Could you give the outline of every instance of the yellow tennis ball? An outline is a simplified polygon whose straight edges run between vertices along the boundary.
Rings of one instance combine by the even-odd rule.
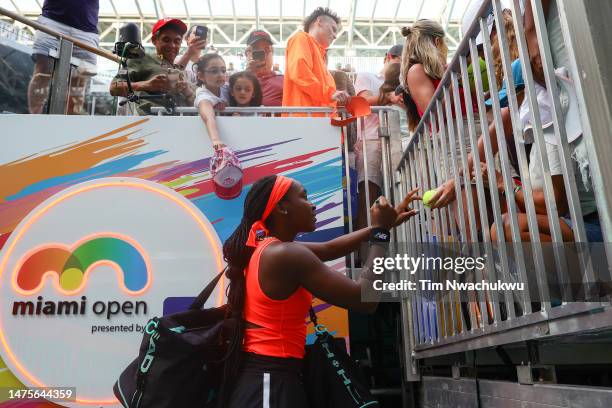
[[[428,207],[429,207],[431,199],[432,199],[436,192],[436,190],[427,190],[423,195],[422,200],[424,205]]]

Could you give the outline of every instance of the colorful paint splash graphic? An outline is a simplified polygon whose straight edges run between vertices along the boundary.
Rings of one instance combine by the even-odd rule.
[[[17,270],[16,277],[17,288],[28,294],[35,292],[42,286],[44,276],[49,270],[57,274],[60,287],[66,294],[73,294],[79,292],[85,284],[86,273],[95,266],[101,263],[111,263],[119,268],[123,277],[123,285],[129,293],[136,293],[143,290],[148,282],[148,266],[142,253],[132,244],[123,239],[115,237],[98,237],[81,242],[73,251],[62,245],[47,246],[37,249],[27,257]]]
[[[192,201],[213,223],[223,242],[233,230],[239,219],[244,199],[254,181],[266,175],[281,174],[298,179],[311,194],[309,198],[318,206],[326,201],[324,206],[318,209],[318,229],[335,221],[338,217],[326,217],[325,213],[330,209],[341,206],[341,202],[326,202],[340,190],[341,160],[339,147],[325,149],[301,154],[288,158],[276,159],[276,149],[282,145],[288,145],[296,151],[304,151],[302,138],[289,138],[280,142],[253,147],[236,152],[244,168],[243,191],[239,198],[218,204],[220,200],[214,195],[209,169],[209,157],[194,161],[162,160],[168,151],[147,149],[147,117],[110,131],[79,142],[22,158],[9,163],[0,164],[0,248],[4,245],[9,235],[21,220],[39,204],[56,193],[75,184],[104,177],[135,177],[163,184],[173,189]],[[318,241],[339,235],[342,231],[335,229],[326,229],[315,233]],[[313,165],[317,157],[331,151],[337,151],[337,158]],[[144,165],[154,159],[159,162],[152,165]],[[257,159],[259,164],[252,164]]]

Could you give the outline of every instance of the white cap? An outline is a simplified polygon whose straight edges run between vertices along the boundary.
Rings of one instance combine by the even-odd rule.
[[[464,36],[472,23],[476,18],[478,13],[484,2],[490,3],[487,9],[488,16],[487,19],[488,36],[492,31],[495,19],[493,13],[493,8],[491,0],[472,0],[465,12],[462,21],[462,31]],[[506,9],[511,10],[510,0],[499,0],[503,11]],[[475,39],[476,45],[480,45],[483,44],[483,39],[481,31]]]

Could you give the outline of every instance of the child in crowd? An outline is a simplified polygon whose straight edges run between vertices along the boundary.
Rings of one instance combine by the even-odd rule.
[[[221,140],[217,127],[214,109],[223,110],[229,103],[229,89],[225,81],[226,68],[225,62],[221,56],[217,54],[206,54],[198,60],[195,67],[197,74],[197,90],[194,105],[198,110],[206,126],[212,145],[215,150],[226,146]]]
[[[229,88],[225,81],[225,77],[227,70],[223,58],[217,54],[207,54],[200,58],[196,65],[198,85],[194,105],[198,110],[204,122],[214,150],[210,166],[211,173],[214,183],[215,192],[220,198],[231,199],[240,194],[242,185],[242,172],[240,163],[233,151],[227,147],[220,137],[215,116],[215,109],[222,110],[230,103]]]
[[[254,107],[261,106],[262,102],[262,91],[258,79],[251,73],[247,71],[241,71],[230,76],[229,83],[229,104],[233,107]]]

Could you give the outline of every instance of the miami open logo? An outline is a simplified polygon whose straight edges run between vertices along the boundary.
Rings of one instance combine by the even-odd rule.
[[[18,268],[15,275],[15,281],[16,291],[25,295],[35,293],[41,289],[44,276],[49,273],[55,276],[56,290],[66,295],[78,294],[86,284],[87,275],[97,266],[105,264],[109,265],[115,269],[118,275],[118,282],[127,293],[137,295],[143,292],[150,281],[150,268],[146,259],[144,250],[132,239],[117,234],[107,233],[100,236],[88,237],[71,247],[55,244],[38,248],[26,257],[24,261]]]
[[[121,371],[137,354],[142,336],[141,331],[151,317],[164,315],[164,302],[186,303],[223,269],[221,243],[210,221],[193,203],[171,189],[153,182],[129,178],[106,178],[79,184],[57,193],[33,209],[15,229],[0,252],[0,355],[10,371],[26,387],[76,387],[76,401],[61,403],[67,406],[120,407],[112,392],[112,385]],[[224,302],[223,282],[211,297],[207,306],[215,306]]]

